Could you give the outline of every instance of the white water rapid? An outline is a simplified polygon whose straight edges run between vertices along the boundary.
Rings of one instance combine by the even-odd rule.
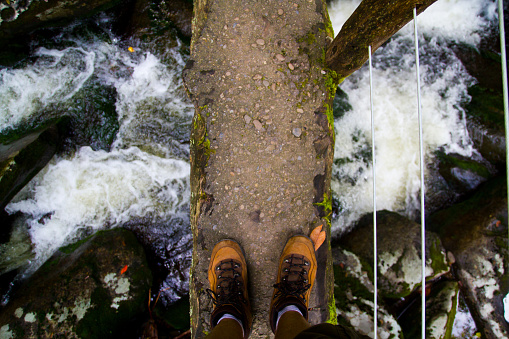
[[[467,132],[465,116],[460,104],[468,100],[467,87],[475,81],[466,71],[449,46],[450,42],[477,45],[489,22],[496,19],[496,3],[488,0],[442,0],[433,4],[422,14],[418,16],[423,127],[426,161],[433,162],[433,152],[439,148],[469,157],[475,152]],[[377,210],[385,209],[402,213],[412,218],[420,209],[419,194],[420,189],[419,146],[413,26],[412,21],[393,37],[390,42],[378,49],[373,56],[374,106],[377,166]],[[337,234],[349,229],[361,215],[372,211],[371,124],[369,95],[369,71],[366,65],[347,79],[338,87],[347,94],[351,109],[335,121],[336,135],[335,162],[342,165],[333,167],[332,191],[339,202],[339,216],[333,222],[333,231]],[[329,12],[336,35],[360,1],[345,1],[334,1],[330,6]]]
[[[186,140],[193,111],[183,89],[181,74],[185,61],[178,40],[175,47],[164,52],[165,64],[146,47],[139,46],[132,52],[113,36],[88,38],[84,39],[77,37],[65,38],[72,47],[50,49],[42,47],[35,52],[35,62],[20,68],[0,70],[0,131],[18,126],[40,117],[48,118],[47,113],[58,104],[71,114],[86,114],[75,94],[87,90],[87,86],[92,80],[115,89],[115,107],[119,122],[119,131],[110,150],[94,150],[86,145],[75,152],[56,156],[11,202],[5,209],[10,213],[22,212],[24,216],[11,242],[0,246],[0,269],[4,272],[21,266],[24,274],[32,273],[60,247],[73,242],[100,229],[129,225],[153,236],[157,234],[156,251],[175,254],[167,264],[169,272],[165,287],[173,287],[167,296],[171,302],[189,289],[185,266],[189,267],[191,238],[189,229],[189,182],[188,145]],[[21,252],[31,251],[28,262],[16,262]],[[107,27],[109,18],[101,18],[102,24]],[[30,237],[19,236],[26,232]]]

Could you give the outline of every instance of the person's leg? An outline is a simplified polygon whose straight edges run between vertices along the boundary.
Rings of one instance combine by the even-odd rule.
[[[247,338],[250,333],[252,321],[249,298],[247,291],[247,265],[241,248],[235,241],[229,240],[223,240],[214,247],[212,253],[208,271],[208,276],[211,288],[206,291],[212,299],[214,304],[214,308],[211,315],[211,331],[206,338],[226,338],[230,339],[243,338]]]
[[[277,324],[277,328],[275,334],[275,339],[292,339],[298,334],[307,329],[311,326],[301,313],[294,311],[287,311],[281,316]]]
[[[275,334],[276,339],[294,338],[297,334],[311,326],[307,321],[309,299],[316,275],[317,265],[313,243],[308,237],[302,236],[296,236],[289,239],[280,258],[277,278],[271,303],[270,310],[270,322],[272,330]]]
[[[208,339],[238,339],[243,338],[243,331],[242,327],[236,320],[230,319],[224,319],[219,322],[205,338]]]

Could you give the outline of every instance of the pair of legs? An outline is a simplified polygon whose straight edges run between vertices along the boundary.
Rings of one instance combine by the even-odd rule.
[[[208,275],[211,288],[207,290],[214,303],[214,309],[211,316],[211,331],[207,337],[209,339],[228,339],[247,338],[250,333],[252,320],[249,299],[247,291],[247,267],[242,250],[238,244],[231,240],[223,240],[214,247],[210,261]],[[305,236],[296,236],[289,239],[280,258],[276,282],[270,307],[270,324],[277,339],[295,338],[298,334],[311,327],[307,320],[309,299],[316,275],[317,265],[313,242]]]

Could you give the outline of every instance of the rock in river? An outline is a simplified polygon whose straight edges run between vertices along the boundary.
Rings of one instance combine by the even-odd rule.
[[[504,318],[504,312],[503,299],[509,291],[509,282],[507,272],[509,268],[509,255],[507,245],[507,208],[506,187],[505,178],[498,178],[490,181],[483,185],[476,194],[469,199],[448,209],[440,211],[429,218],[429,226],[437,230],[440,234],[445,248],[454,254],[456,261],[453,272],[460,281],[461,290],[465,298],[478,329],[487,338],[509,338],[509,325]]]
[[[391,298],[401,298],[407,296],[417,287],[421,285],[421,253],[420,225],[396,213],[387,211],[378,211],[377,216],[378,269],[379,274],[378,289],[382,297]],[[361,218],[357,227],[350,233],[340,239],[339,245],[359,256],[364,263],[368,264],[371,271],[373,260],[373,228],[372,224],[373,218],[372,214],[368,214]],[[426,279],[432,279],[449,272],[446,256],[439,238],[435,233],[426,231]]]
[[[52,257],[31,277],[19,289],[12,299],[0,313],[0,336],[15,338],[37,338],[59,336],[70,338],[114,338],[134,330],[128,326],[133,326],[132,318],[145,310],[148,292],[153,277],[147,265],[144,251],[132,233],[124,229],[115,229],[110,231],[102,231],[78,243],[62,248]]]

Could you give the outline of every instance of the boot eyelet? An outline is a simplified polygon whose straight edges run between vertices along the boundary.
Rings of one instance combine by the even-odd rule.
[[[219,264],[216,268],[217,271],[218,269],[218,272],[221,268]]]
[[[218,279],[221,279],[222,277],[222,275],[220,275],[219,274]]]
[[[308,263],[310,262],[305,261],[304,260],[304,265],[307,266],[311,265]]]

